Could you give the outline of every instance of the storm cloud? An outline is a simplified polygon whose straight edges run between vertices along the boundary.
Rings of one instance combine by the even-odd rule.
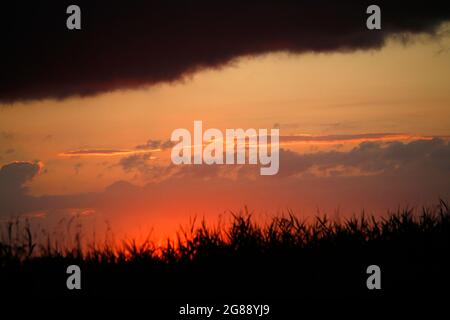
[[[9,2],[2,4],[2,18],[0,22],[0,33],[2,45],[0,84],[0,102],[6,103],[47,98],[63,98],[75,95],[83,96],[123,89],[129,89],[180,80],[202,69],[222,67],[234,59],[243,56],[251,56],[279,51],[295,53],[349,51],[381,48],[389,36],[422,33],[434,34],[441,24],[450,19],[450,3],[446,1],[376,1],[382,10],[382,30],[370,31],[366,28],[366,9],[373,1],[337,1],[333,0],[309,1],[288,0],[254,1],[231,0],[201,1],[169,1],[165,0],[130,2],[96,1],[75,1],[81,8],[82,30],[70,31],[66,28],[66,7],[74,2],[62,1]]]

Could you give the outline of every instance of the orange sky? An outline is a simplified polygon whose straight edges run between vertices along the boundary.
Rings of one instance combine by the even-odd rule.
[[[41,161],[45,167],[27,183],[30,195],[73,195],[88,192],[100,193],[114,182],[123,180],[142,188],[149,184],[153,195],[166,187],[169,189],[150,203],[125,197],[122,204],[124,212],[128,207],[130,212],[98,218],[118,221],[130,231],[134,224],[143,230],[156,225],[179,225],[189,221],[189,217],[215,208],[214,215],[228,209],[264,202],[266,181],[252,191],[243,186],[234,188],[220,178],[208,184],[199,183],[198,186],[189,179],[185,186],[174,184],[152,174],[158,167],[170,165],[169,150],[140,151],[135,148],[149,140],[168,140],[174,128],[192,128],[194,120],[202,120],[206,128],[280,128],[280,134],[286,136],[312,135],[322,137],[316,141],[294,142],[280,145],[284,148],[302,154],[329,152],[333,150],[346,153],[365,141],[377,142],[400,141],[406,143],[416,140],[450,136],[450,36],[445,36],[436,40],[417,36],[414,42],[406,44],[391,41],[381,50],[332,54],[291,55],[281,52],[252,58],[241,58],[218,70],[206,70],[175,84],[165,84],[139,90],[111,92],[88,98],[40,101],[0,106],[0,167],[13,161]],[[316,205],[324,208],[349,208],[355,210],[366,206],[375,209],[389,208],[392,202],[388,201],[377,207],[374,204],[384,198],[368,187],[357,191],[371,193],[360,197],[360,201],[349,204],[345,197],[332,197],[320,187],[315,188],[317,181],[305,176],[304,181],[310,181],[308,200],[290,194],[273,199],[273,205],[255,209],[264,211],[265,207],[269,213],[289,206],[307,211]],[[97,153],[90,156],[64,156],[65,152],[77,150],[116,150],[107,154]],[[147,152],[152,155],[127,169],[120,160],[131,155],[145,155]],[[416,194],[410,190],[398,189],[400,205]],[[365,167],[345,171],[350,176],[366,176]],[[179,196],[180,188],[192,189],[184,196],[170,200],[170,188]],[[340,182],[350,195],[357,182]],[[351,138],[351,135],[380,134],[380,138]],[[289,187],[291,182],[272,182],[272,188]],[[202,198],[203,188],[217,189],[217,194],[208,193]],[[332,135],[349,135],[350,139],[332,139]],[[249,192],[233,193],[241,187]],[[430,201],[428,193],[420,200]],[[238,175],[232,179],[244,179]]]

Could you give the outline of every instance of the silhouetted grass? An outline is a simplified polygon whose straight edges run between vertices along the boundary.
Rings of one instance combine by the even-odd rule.
[[[117,243],[107,237],[102,243],[91,243],[84,247],[82,243],[82,228],[76,224],[74,235],[57,239],[46,233],[34,234],[29,222],[17,220],[3,226],[0,239],[0,277],[2,294],[14,295],[59,296],[92,296],[176,298],[190,297],[209,299],[221,297],[273,299],[324,296],[411,295],[416,294],[441,295],[450,287],[450,211],[447,202],[441,201],[435,208],[403,209],[379,219],[364,214],[339,222],[331,221],[326,216],[316,217],[313,221],[301,220],[291,212],[263,224],[256,223],[247,209],[237,213],[231,213],[232,223],[210,227],[203,221],[180,230],[177,238],[159,247],[149,240],[139,244],[132,240]],[[66,267],[71,264],[78,264],[82,270],[82,291],[69,291],[66,287]],[[366,267],[372,264],[380,265],[382,272],[382,290],[377,292],[366,289]]]

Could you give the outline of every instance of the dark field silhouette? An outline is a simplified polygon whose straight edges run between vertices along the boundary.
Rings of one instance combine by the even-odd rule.
[[[17,222],[3,226],[0,247],[0,288],[2,296],[42,297],[113,297],[167,299],[183,301],[197,299],[216,301],[220,299],[252,299],[262,301],[305,298],[386,297],[444,297],[450,289],[450,211],[447,203],[441,201],[439,205],[429,208],[400,210],[380,219],[364,215],[339,222],[330,221],[324,216],[303,222],[291,213],[272,219],[270,223],[261,225],[254,222],[247,210],[232,215],[232,224],[220,227],[207,227],[205,222],[179,233],[179,238],[160,247],[149,241],[139,245],[132,241],[117,245],[107,242],[90,246],[83,251],[79,233],[75,234],[72,248],[64,248],[48,237],[42,244],[34,240],[29,225]],[[68,290],[66,286],[66,268],[73,263],[81,267],[82,290]],[[368,266],[374,264],[381,267],[381,290],[368,290],[366,284]]]

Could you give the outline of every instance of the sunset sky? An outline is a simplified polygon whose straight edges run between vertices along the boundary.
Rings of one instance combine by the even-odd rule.
[[[31,64],[15,74],[20,63],[18,57],[2,76],[0,96],[0,218],[4,221],[17,214],[44,224],[77,214],[90,223],[101,224],[108,220],[118,234],[136,236],[153,228],[156,238],[168,235],[195,216],[215,219],[228,210],[238,211],[246,205],[262,218],[290,209],[305,217],[324,211],[337,218],[366,210],[380,215],[404,205],[418,206],[436,203],[439,198],[450,199],[450,25],[447,17],[438,16],[433,24],[407,29],[414,17],[398,27],[393,21],[396,16],[387,11],[386,32],[374,43],[303,48],[303,43],[293,45],[281,35],[279,44],[264,46],[255,41],[255,48],[237,49],[224,58],[208,59],[160,80],[157,75],[132,77],[135,73],[104,75],[110,79],[85,76],[81,70],[72,84],[68,79],[85,56],[83,50],[57,49],[62,55],[70,51],[80,57],[62,78],[56,70],[72,61],[66,57],[54,64],[44,57],[42,70]],[[280,128],[280,172],[274,176],[260,176],[256,166],[173,166],[170,160],[170,148],[164,145],[177,127],[193,130],[193,120],[202,120],[205,128]],[[78,36],[93,39],[91,35],[105,31],[93,23],[95,16],[87,13],[88,22]],[[188,49],[200,44],[187,41],[186,53],[202,57],[209,49],[206,42],[199,51]],[[362,10],[360,33],[373,37],[365,27],[365,14]],[[321,36],[304,24],[300,37],[309,33]],[[114,65],[121,71],[122,64],[100,64],[99,70]],[[139,50],[139,46],[130,39],[128,50]],[[75,40],[87,47],[91,40]],[[167,65],[178,55],[167,55]],[[117,53],[116,59],[125,57],[124,50]],[[153,65],[144,63],[142,68],[151,70]],[[54,71],[40,74],[44,67]],[[175,32],[169,27],[158,32]],[[54,39],[59,39],[64,31],[59,31]],[[209,7],[197,15],[208,14]],[[337,14],[335,20],[346,19]],[[141,30],[140,39],[146,34]]]

